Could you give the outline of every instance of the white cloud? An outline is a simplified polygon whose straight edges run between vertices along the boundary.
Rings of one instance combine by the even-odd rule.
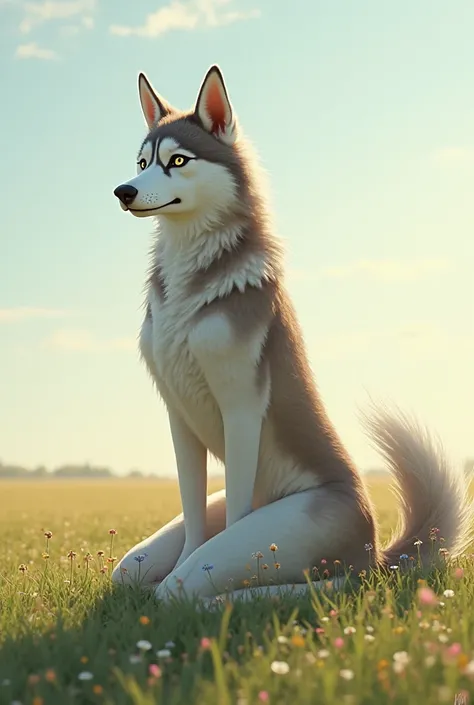
[[[355,261],[346,265],[327,267],[321,270],[322,275],[328,278],[344,278],[356,276],[361,276],[382,280],[391,280],[416,279],[420,277],[439,272],[444,271],[450,268],[450,262],[443,259],[417,259],[413,260],[361,260]]]
[[[56,318],[65,316],[65,312],[57,309],[53,309],[34,307],[11,307],[9,308],[0,308],[0,323],[6,323],[27,320],[27,319],[48,318]]]
[[[15,54],[17,58],[24,59],[53,60],[58,58],[57,54],[54,50],[40,47],[35,41],[27,44],[22,44],[17,47]]]
[[[72,18],[76,18],[82,23],[84,27],[89,28],[93,26],[93,20],[92,15],[95,9],[96,4],[96,0],[43,0],[39,2],[26,2],[24,5],[24,16],[19,27],[21,33],[26,34],[30,33],[34,28],[46,22],[57,20],[69,20]]]
[[[52,334],[44,343],[45,347],[50,347],[66,351],[91,352],[100,352],[114,350],[126,350],[135,349],[137,344],[135,339],[127,338],[101,339],[94,336],[90,331],[81,329],[59,329]]]
[[[239,21],[260,17],[260,11],[256,9],[245,11],[234,10],[227,6],[232,5],[233,0],[189,0],[185,2],[181,0],[172,0],[170,4],[164,6],[147,16],[143,25],[135,26],[111,25],[109,29],[111,33],[120,36],[139,36],[151,38],[157,37],[173,30],[190,30],[202,28],[211,28],[230,24]]]

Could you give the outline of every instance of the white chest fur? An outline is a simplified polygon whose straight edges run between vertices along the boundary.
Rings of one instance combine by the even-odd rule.
[[[204,259],[206,245],[201,243],[199,251],[174,252],[168,257],[164,247],[161,253],[162,272],[165,291],[162,296],[150,285],[148,300],[151,315],[145,318],[140,335],[140,350],[158,390],[168,408],[177,411],[203,445],[216,457],[225,463],[224,425],[222,411],[211,389],[202,367],[191,349],[190,338],[195,336],[196,313],[209,302],[230,293],[236,287],[240,289],[245,282],[253,284],[262,276],[262,266],[256,257],[245,266],[220,279],[216,284],[199,293],[190,294],[189,283],[196,262]],[[261,431],[261,442],[253,505],[258,506],[281,496],[289,491],[297,491],[314,484],[315,476],[305,477],[294,458],[282,455],[271,423],[265,418]],[[240,363],[231,352],[225,355],[226,369],[221,371],[219,388],[238,373]],[[253,355],[250,347],[245,356],[247,364],[251,364]],[[239,385],[236,399],[246,385]],[[209,339],[213,337],[211,329]]]
[[[203,444],[217,457],[224,459],[224,438],[221,414],[200,367],[189,346],[189,336],[194,327],[193,320],[196,313],[203,305],[202,297],[196,294],[190,296],[187,290],[190,269],[189,262],[182,262],[180,257],[174,253],[173,262],[164,270],[167,290],[166,296],[161,296],[150,286],[148,299],[151,315],[144,320],[140,337],[140,350],[159,391],[167,406],[176,409]]]

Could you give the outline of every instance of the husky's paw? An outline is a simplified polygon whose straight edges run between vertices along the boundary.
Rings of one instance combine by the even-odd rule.
[[[172,597],[179,597],[183,595],[182,585],[172,572],[162,581],[154,586],[154,593],[156,598],[167,603]]]

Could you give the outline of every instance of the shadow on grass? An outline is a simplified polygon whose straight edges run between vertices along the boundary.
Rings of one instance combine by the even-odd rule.
[[[152,593],[129,587],[112,585],[109,580],[77,581],[73,589],[64,578],[64,574],[53,575],[32,591],[24,584],[12,584],[11,594],[3,593],[2,612],[9,614],[10,625],[0,650],[0,704],[45,705],[91,704],[118,705],[186,704],[215,705],[215,698],[199,697],[200,692],[210,692],[206,682],[215,680],[222,663],[234,664],[225,672],[229,688],[235,695],[238,678],[245,674],[246,664],[260,658],[267,673],[271,660],[279,658],[279,635],[290,635],[296,620],[303,630],[314,632],[314,649],[329,644],[314,631],[328,628],[342,615],[338,629],[356,620],[373,619],[389,607],[398,617],[412,609],[419,576],[416,570],[409,575],[389,574],[373,576],[360,588],[346,587],[345,591],[299,597],[293,596],[258,598],[251,602],[236,601],[231,610],[222,605],[217,609],[200,609],[195,602],[185,599],[166,604],[158,602]],[[235,700],[223,699],[222,704],[228,705]]]
[[[199,702],[196,697],[200,681],[214,678],[215,673],[209,640],[222,638],[223,661],[234,660],[243,667],[248,660],[258,658],[262,649],[268,650],[271,640],[282,626],[297,619],[304,628],[313,630],[319,622],[310,597],[261,598],[251,602],[239,602],[227,613],[224,607],[207,610],[198,607],[195,602],[185,599],[166,605],[157,601],[152,594],[135,588],[112,585],[107,579],[96,589],[84,583],[72,589],[62,580],[51,579],[43,584],[41,590],[18,590],[18,585],[3,599],[2,610],[11,610],[9,634],[3,641],[0,651],[0,705],[20,702],[24,705],[55,705],[108,703],[146,705],[156,702],[170,704]]]

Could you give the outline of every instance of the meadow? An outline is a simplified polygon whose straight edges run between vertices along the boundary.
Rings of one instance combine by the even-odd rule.
[[[136,588],[111,588],[110,573],[114,563],[129,547],[173,517],[180,509],[177,485],[172,481],[124,480],[86,481],[31,481],[1,481],[0,486],[1,567],[0,572],[0,705],[134,704],[198,705],[308,705],[313,703],[357,705],[467,703],[474,694],[474,572],[472,554],[442,570],[422,571],[417,560],[417,548],[387,575],[359,575],[360,588],[335,594],[328,585],[327,593],[302,599],[283,597],[199,612],[191,601],[164,606]],[[383,478],[368,483],[377,508],[385,539],[397,522],[397,506]],[[442,536],[432,535],[433,554],[443,554]],[[271,560],[269,547],[259,545],[255,536],[255,549]],[[256,572],[255,559],[249,554],[249,582]]]

